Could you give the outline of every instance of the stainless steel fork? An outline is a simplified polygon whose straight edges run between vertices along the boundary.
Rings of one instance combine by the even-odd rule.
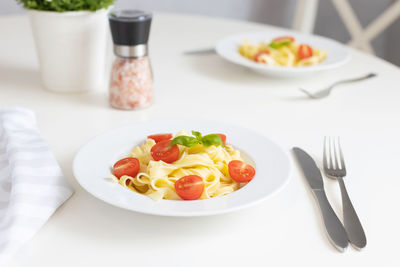
[[[300,92],[301,91],[313,99],[319,99],[327,97],[335,86],[342,84],[355,82],[360,81],[371,78],[377,76],[377,74],[373,73],[369,73],[368,75],[356,78],[351,79],[343,80],[336,82],[328,87],[319,91],[315,93],[311,93],[308,91],[302,88],[299,88]]]
[[[344,225],[346,231],[350,241],[355,248],[361,249],[365,247],[367,242],[365,234],[362,226],[354,208],[348,195],[343,179],[346,175],[346,169],[343,154],[341,149],[340,142],[339,138],[335,138],[325,137],[324,139],[323,160],[324,172],[328,177],[337,179],[339,181],[342,198],[343,217]]]

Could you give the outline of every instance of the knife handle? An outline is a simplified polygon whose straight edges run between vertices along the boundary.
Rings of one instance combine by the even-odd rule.
[[[366,236],[360,221],[355,210],[349,197],[344,183],[343,178],[338,177],[339,184],[340,184],[342,199],[343,212],[343,216],[344,226],[348,234],[349,239],[353,246],[357,248],[357,249],[361,249],[365,247],[367,243]]]
[[[344,252],[348,245],[348,238],[345,230],[341,222],[332,208],[328,200],[324,190],[313,190],[314,193],[318,201],[319,206],[322,214],[326,230],[331,241],[339,251]]]

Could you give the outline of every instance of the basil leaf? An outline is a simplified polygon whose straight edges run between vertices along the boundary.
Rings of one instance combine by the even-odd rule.
[[[271,48],[278,49],[282,47],[290,44],[292,42],[290,41],[283,41],[278,43],[276,42],[271,42],[269,45]]]
[[[170,146],[177,144],[185,146],[190,148],[196,146],[198,143],[199,145],[199,139],[198,141],[195,137],[187,136],[180,136],[176,137],[171,141]]]
[[[223,143],[220,136],[216,134],[210,134],[205,136],[201,139],[203,145],[206,146],[217,145],[215,146],[221,145],[222,147]]]
[[[201,133],[196,131],[192,131],[192,133],[196,138],[197,140],[201,141],[202,137]]]

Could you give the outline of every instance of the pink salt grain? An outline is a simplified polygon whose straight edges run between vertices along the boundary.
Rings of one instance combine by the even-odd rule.
[[[151,68],[148,57],[147,56],[139,58],[116,58],[112,67],[110,83],[110,105],[116,108],[129,110],[143,108],[149,106],[153,100],[153,84]]]

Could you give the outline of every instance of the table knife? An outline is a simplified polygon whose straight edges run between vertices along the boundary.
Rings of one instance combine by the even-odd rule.
[[[335,213],[330,204],[325,193],[324,188],[322,176],[320,170],[317,166],[314,160],[304,151],[298,147],[294,147],[293,150],[298,162],[309,185],[314,195],[317,200],[323,219],[324,223],[329,239],[332,243],[339,251],[344,252],[348,245],[348,238],[345,230],[343,225]]]
[[[216,53],[214,48],[203,48],[205,49],[201,49],[189,51],[185,51],[184,54],[185,55],[199,55],[210,54],[214,54]]]

